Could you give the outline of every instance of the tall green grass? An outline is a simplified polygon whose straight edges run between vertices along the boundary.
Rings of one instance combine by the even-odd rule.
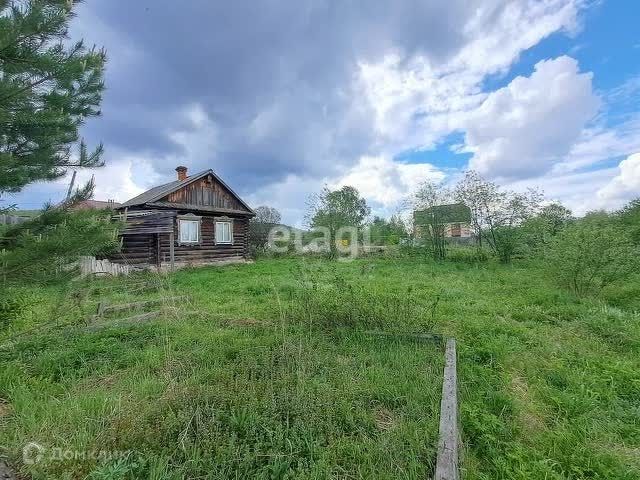
[[[361,269],[361,276],[357,279],[352,279],[337,271],[326,272],[316,266],[301,268],[296,274],[297,286],[290,291],[287,314],[291,321],[302,321],[309,326],[327,329],[334,329],[338,327],[348,327],[362,329],[405,330],[431,332],[437,320],[437,308],[440,296],[436,295],[426,304],[421,304],[423,298],[415,293],[411,286],[396,288],[392,286],[381,287],[367,284],[364,280],[369,273],[365,263]]]
[[[183,306],[189,313],[146,325],[83,331],[80,325],[60,332],[50,328],[14,338],[8,348],[0,349],[0,396],[8,406],[2,418],[2,453],[31,478],[330,478],[334,477],[381,478],[416,478],[430,475],[434,468],[442,362],[437,346],[373,338],[356,329],[343,326],[320,331],[289,316],[298,285],[271,279],[263,289],[258,283],[235,283],[232,269],[181,271],[165,289],[166,296],[189,292],[193,298]],[[71,452],[114,452],[124,454],[115,458],[45,460],[35,465],[20,465],[21,447],[30,442]],[[89,311],[98,299],[128,300],[127,293],[105,287],[90,295],[84,308]],[[257,306],[250,317],[245,310],[228,313],[227,300],[238,299],[248,310],[254,298],[268,297],[268,306]],[[234,271],[241,278],[242,268]]]
[[[433,473],[443,357],[435,345],[376,339],[363,332],[373,328],[405,333],[429,330],[457,338],[464,479],[593,478],[640,479],[639,449],[640,445],[640,319],[633,294],[638,288],[638,278],[606,288],[601,298],[578,298],[558,288],[536,263],[453,262],[433,263],[420,258],[398,257],[330,263],[302,258],[258,261],[254,264],[180,271],[160,282],[169,295],[188,294],[190,299],[176,316],[150,325],[90,332],[48,330],[24,335],[0,351],[0,435],[3,454],[34,478],[267,478],[424,478]],[[132,296],[105,283],[105,288],[66,309],[55,309],[57,291],[31,292],[37,297],[4,332],[5,337],[33,327],[43,312],[59,311],[60,322],[94,306],[99,296],[121,301]],[[92,450],[100,447],[131,452],[125,458],[96,462],[76,460],[20,467],[20,450],[27,441]]]

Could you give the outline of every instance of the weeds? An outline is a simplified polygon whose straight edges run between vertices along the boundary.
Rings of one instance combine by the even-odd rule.
[[[0,330],[1,330],[9,326],[34,303],[34,297],[32,294],[19,291],[15,291],[5,290],[4,294],[6,295],[4,298],[0,299]]]
[[[638,424],[640,323],[634,309],[638,278],[632,275],[622,290],[606,287],[604,297],[615,299],[615,306],[558,289],[536,264],[419,262],[414,258],[370,258],[349,263],[331,263],[301,259],[264,260],[251,265],[184,270],[157,282],[163,291],[192,297],[173,321],[89,333],[35,329],[0,351],[0,453],[31,478],[120,478],[124,479],[239,478],[425,478],[433,474],[442,370],[441,351],[420,343],[370,337],[360,330],[373,329],[400,332],[435,329],[458,340],[461,426],[465,449],[462,472],[467,479],[591,478],[632,479],[640,477]],[[75,460],[21,466],[21,448],[30,441],[84,451],[105,449],[130,453],[125,459],[101,462]],[[116,303],[132,296],[146,298],[148,291],[133,292],[137,278],[96,281],[87,299],[58,309],[61,324],[104,299]],[[4,334],[16,334],[36,326],[53,311],[59,290],[31,291],[37,301],[20,312]]]
[[[441,299],[439,295],[424,307],[424,298],[419,298],[414,292],[411,286],[401,289],[386,288],[379,289],[364,283],[351,280],[337,273],[324,276],[314,271],[299,272],[297,288],[292,293],[290,316],[295,320],[301,320],[311,326],[333,329],[339,327],[347,327],[365,329],[371,328],[392,329],[416,327],[423,331],[431,332],[437,320],[437,306]],[[363,268],[360,274],[367,274],[368,270]]]

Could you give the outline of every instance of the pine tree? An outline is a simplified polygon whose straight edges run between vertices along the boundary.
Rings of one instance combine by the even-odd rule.
[[[0,195],[5,192],[18,192],[26,185],[35,181],[52,180],[63,176],[70,167],[101,167],[102,144],[90,152],[79,137],[78,130],[87,118],[100,115],[99,108],[104,87],[103,72],[106,59],[104,50],[87,49],[82,41],[70,42],[67,34],[75,3],[71,0],[0,0]]]

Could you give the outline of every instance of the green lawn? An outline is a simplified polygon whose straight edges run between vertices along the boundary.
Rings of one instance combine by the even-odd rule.
[[[580,300],[556,288],[536,265],[435,264],[418,259],[362,259],[352,262],[284,259],[259,261],[254,264],[184,270],[164,278],[149,276],[158,288],[136,292],[136,277],[96,282],[109,287],[91,293],[83,283],[64,293],[56,289],[13,289],[9,294],[28,298],[13,323],[4,326],[0,339],[0,453],[32,478],[336,478],[424,478],[433,473],[443,360],[441,347],[435,343],[377,338],[363,332],[370,329],[400,332],[433,331],[458,338],[461,425],[464,445],[464,479],[640,478],[640,316],[636,313],[639,283],[609,289],[605,301]],[[162,296],[189,295],[189,301],[168,302],[165,318],[140,325],[85,330],[77,322],[88,317],[99,300],[114,302]],[[120,458],[46,458],[34,465],[21,464],[22,447],[31,440],[46,447],[85,452],[128,452]]]

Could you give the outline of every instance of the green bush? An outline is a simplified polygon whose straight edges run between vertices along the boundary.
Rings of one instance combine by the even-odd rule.
[[[602,292],[602,296],[606,302],[610,305],[628,310],[640,312],[640,276],[636,276],[629,279],[622,285],[614,285],[606,286]]]
[[[605,214],[598,214],[587,217],[569,226],[556,237],[552,243],[546,260],[549,269],[559,284],[571,290],[579,297],[593,293],[598,293],[606,286],[625,279],[638,268],[638,250],[633,245],[625,230]]]
[[[620,222],[629,233],[629,235],[635,245],[640,246],[640,198],[637,198],[629,203],[616,214]]]
[[[418,243],[416,244],[406,243],[408,244],[401,244],[398,252],[399,256],[412,258],[417,260],[426,261],[433,261],[433,256],[432,249],[427,245]]]
[[[447,256],[447,260],[455,262],[471,264],[482,263],[488,261],[489,257],[485,249],[469,246],[454,246],[449,249]]]
[[[118,224],[111,221],[112,212],[108,210],[87,210],[75,212],[60,208],[44,209],[42,214],[30,221],[18,225],[8,230],[0,245],[3,250],[0,260],[0,272],[5,282],[10,283],[28,282],[43,283],[74,277],[74,272],[70,266],[82,255],[102,257],[118,250],[119,244],[117,233]]]

